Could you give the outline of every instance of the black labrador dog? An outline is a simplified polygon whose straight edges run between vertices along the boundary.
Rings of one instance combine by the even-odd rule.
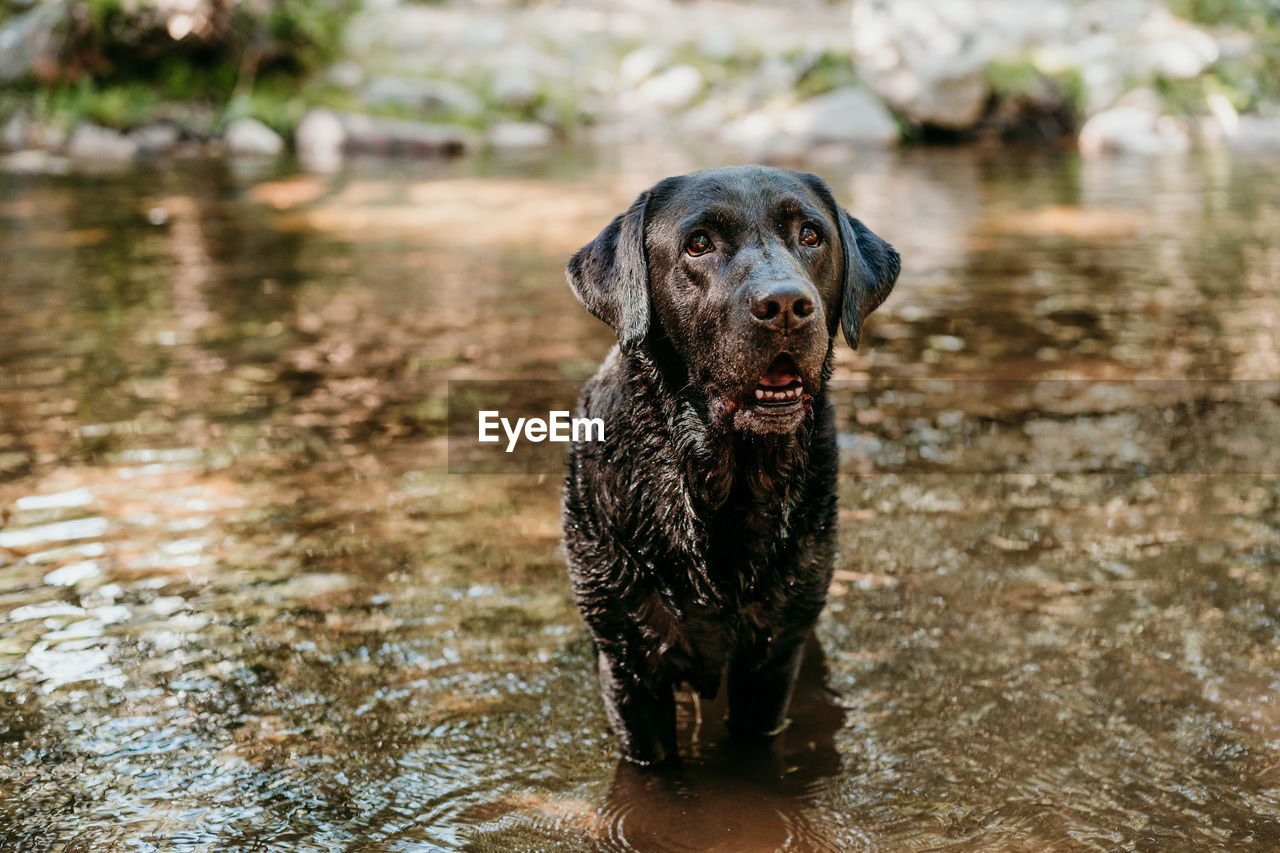
[[[593,636],[605,705],[624,757],[639,765],[658,764],[677,754],[673,686],[685,681],[703,696],[715,696],[727,667],[730,729],[737,734],[773,735],[783,727],[805,640],[825,604],[836,544],[837,449],[832,408],[825,396],[838,324],[850,346],[856,347],[864,318],[887,297],[900,271],[897,251],[838,206],[829,187],[815,175],[753,166],[703,171],[664,180],[647,191],[569,261],[566,274],[576,296],[590,312],[613,327],[619,341],[582,392],[576,416],[604,419],[605,440],[573,444],[563,495],[564,544],[577,603]]]

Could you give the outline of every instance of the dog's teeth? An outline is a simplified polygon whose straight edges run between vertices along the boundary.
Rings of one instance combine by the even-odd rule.
[[[790,402],[799,400],[803,398],[808,399],[802,384],[776,390],[759,387],[755,390],[756,400],[763,401]]]

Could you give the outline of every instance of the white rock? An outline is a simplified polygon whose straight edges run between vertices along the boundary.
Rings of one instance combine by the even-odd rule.
[[[41,150],[26,150],[0,156],[0,171],[30,174],[65,174],[71,170],[71,164],[66,158],[60,157]]]
[[[536,75],[527,69],[506,68],[496,72],[490,83],[490,94],[499,105],[511,109],[524,109],[534,104],[539,94],[539,84]]]
[[[738,147],[754,158],[769,160],[797,158],[822,146],[892,146],[900,140],[900,130],[890,111],[871,93],[858,85],[820,95],[784,111],[759,110],[722,125],[719,136],[725,142]]]
[[[1159,0],[976,0],[937,3],[930,0],[855,0],[853,11],[854,57],[861,79],[893,107],[919,123],[962,131],[982,118],[990,93],[985,71],[995,62],[1033,62],[1042,73],[1078,72],[1083,80],[1085,114],[1092,114],[1112,106],[1125,87],[1159,78],[1186,78],[1203,73],[1220,55],[1218,44],[1209,33],[1171,15]]]
[[[8,616],[8,621],[15,623],[24,621],[54,618],[81,617],[85,612],[82,608],[60,601],[50,601],[36,604],[21,606],[11,611]]]
[[[66,586],[75,586],[78,582],[99,576],[101,571],[96,561],[90,560],[85,560],[66,565],[48,573],[44,577],[44,582],[49,585]]]
[[[765,112],[757,111],[725,124],[720,135],[726,142],[751,149],[766,147],[777,137],[781,136],[782,132],[779,119]]]
[[[1156,115],[1163,113],[1163,102],[1159,94],[1153,88],[1142,86],[1130,90],[1114,102],[1113,107],[1135,108]]]
[[[720,134],[722,141],[739,149],[747,159],[763,162],[773,162],[802,159],[809,147],[801,138],[785,132],[781,125],[781,116],[765,111],[757,111],[725,125]]]
[[[121,133],[95,125],[82,123],[74,131],[68,145],[68,155],[77,160],[104,163],[120,163],[133,159],[139,151],[138,144]]]
[[[332,171],[339,168],[346,152],[405,157],[455,155],[475,144],[474,134],[464,128],[452,125],[416,121],[388,119],[353,113],[338,113],[319,109],[308,112],[295,131],[295,142],[300,161],[305,168],[316,171]]]
[[[295,144],[299,158],[306,168],[319,171],[331,171],[341,163],[347,135],[342,122],[332,111],[321,109],[313,109],[305,115],[295,130]]]
[[[482,16],[478,15],[469,19],[464,30],[464,40],[469,47],[480,50],[492,49],[502,46],[507,39],[510,31],[510,24],[498,16]]]
[[[366,84],[361,94],[364,101],[371,104],[404,106],[427,112],[449,112],[475,116],[484,110],[484,105],[480,98],[464,86],[450,81],[404,77],[380,76],[372,79]]]
[[[1087,156],[1116,153],[1153,155],[1186,151],[1190,146],[1190,136],[1185,122],[1170,116],[1160,114],[1139,106],[1117,106],[1093,115],[1081,129],[1078,138],[1079,150]]]
[[[57,123],[48,123],[33,121],[29,131],[29,135],[27,141],[28,147],[39,148],[50,151],[65,151],[69,137],[69,132],[61,125]]]
[[[723,62],[732,59],[737,49],[737,44],[732,33],[727,30],[712,30],[702,35],[697,42],[698,52],[707,59],[718,62]]]
[[[353,113],[338,113],[337,117],[345,133],[344,145],[347,150],[378,155],[413,156],[433,156],[459,154],[475,142],[470,132],[458,126],[409,120],[388,119]]]
[[[284,141],[281,136],[257,119],[249,118],[242,118],[230,122],[224,134],[224,139],[230,151],[235,154],[255,156],[276,156],[284,149]]]
[[[645,81],[639,88],[639,95],[651,105],[668,110],[679,109],[689,105],[702,92],[704,81],[701,72],[689,65],[677,65],[660,74]]]
[[[38,71],[56,71],[58,67],[58,53],[62,46],[60,31],[70,11],[62,2],[41,2],[27,10],[13,14],[0,25],[0,83],[7,84],[19,81]]]
[[[33,122],[30,116],[24,112],[17,112],[8,119],[0,131],[0,148],[11,151],[19,151],[27,148],[33,135]]]
[[[1235,132],[1227,136],[1227,143],[1231,148],[1246,151],[1273,151],[1280,150],[1280,117],[1267,118],[1253,115],[1239,116]]]
[[[780,57],[771,56],[766,58],[759,64],[753,77],[753,82],[758,82],[763,90],[762,94],[767,98],[780,94],[786,94],[800,79],[801,71],[792,63],[786,61]]]
[[[307,573],[290,578],[283,583],[262,587],[256,590],[258,600],[268,603],[281,603],[316,596],[343,592],[353,586],[354,582],[350,576],[339,573]]]
[[[1080,77],[1084,89],[1083,106],[1086,115],[1092,115],[1114,104],[1123,91],[1125,83],[1124,74],[1107,60],[1089,61],[1081,66]]]
[[[970,127],[981,117],[989,94],[984,70],[992,55],[1005,53],[1020,36],[1025,25],[1014,3],[1002,4],[1002,15],[991,15],[992,10],[967,2],[931,3],[920,0],[858,0],[853,11],[855,61],[864,80],[891,105],[922,124],[957,130]],[[1007,28],[1017,32],[1000,35]]]
[[[490,145],[501,148],[532,148],[548,146],[554,142],[554,131],[546,125],[529,122],[499,122],[489,129],[487,138]]]
[[[684,132],[695,138],[715,138],[720,134],[729,118],[729,110],[722,99],[709,99],[686,111],[681,120],[681,126]]]
[[[327,70],[326,75],[332,83],[346,89],[355,89],[363,83],[365,76],[363,68],[356,61],[349,59],[344,59],[336,62]]]
[[[1176,18],[1164,10],[1156,10],[1139,27],[1137,31],[1143,64],[1147,72],[1174,78],[1190,78],[1200,74],[1220,57],[1218,46],[1212,36],[1187,22]]]
[[[1218,137],[1229,137],[1234,136],[1239,132],[1240,124],[1240,118],[1234,106],[1228,98],[1221,93],[1212,93],[1205,100],[1212,117],[1208,122],[1215,126]]]
[[[970,128],[982,118],[990,93],[985,69],[974,67],[967,71],[955,69],[946,74],[935,77],[928,81],[927,87],[914,102],[915,117],[920,121],[946,130],[962,130]]]
[[[624,83],[632,86],[636,85],[650,77],[670,62],[670,49],[663,45],[646,45],[627,54],[623,59],[619,67],[619,76]]]
[[[814,144],[833,143],[893,145],[900,139],[900,129],[887,108],[871,93],[864,88],[855,86],[837,90],[815,97],[794,107],[782,117],[781,126],[785,132]]]
[[[181,133],[178,127],[168,123],[157,123],[142,127],[130,132],[129,138],[137,144],[141,153],[146,154],[163,154],[173,149],[179,141]]]

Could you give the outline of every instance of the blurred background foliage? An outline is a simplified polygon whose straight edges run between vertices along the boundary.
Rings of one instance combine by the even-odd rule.
[[[318,108],[400,121],[376,127],[371,148],[419,147],[424,134],[403,122],[432,122],[458,128],[446,149],[463,149],[472,135],[505,145],[546,144],[612,122],[614,139],[664,128],[674,135],[745,145],[758,157],[793,156],[814,144],[976,139],[1057,141],[1081,133],[1081,147],[1126,148],[1149,153],[1232,136],[1244,114],[1272,122],[1252,136],[1280,144],[1280,0],[1038,0],[958,0],[953,5],[913,1],[661,2],[651,8],[635,0],[0,0],[0,123],[21,114],[30,126],[10,131],[0,147],[57,149],[82,121],[123,133],[162,121],[180,128],[184,138],[214,139],[236,120],[255,118],[283,139],[293,138],[308,111]],[[1098,113],[1118,109],[1088,133],[1083,128]],[[844,122],[843,132],[813,132]]]
[[[39,115],[68,125],[81,118],[114,128],[125,128],[160,119],[197,121],[211,126],[237,115],[256,115],[284,130],[301,115],[302,101],[289,108],[289,99],[303,95],[307,80],[340,54],[343,29],[359,6],[359,0],[42,0],[28,6],[9,4],[4,13],[10,21],[20,13],[33,20],[27,35],[35,43],[29,71],[13,82],[6,94],[8,100],[31,99]]]
[[[1240,56],[1217,63],[1210,84],[1232,97],[1238,108],[1246,109],[1262,101],[1280,96],[1280,0],[1168,0],[1169,8],[1174,14],[1201,25],[1212,27],[1232,27],[1251,34],[1257,39],[1254,48]]]

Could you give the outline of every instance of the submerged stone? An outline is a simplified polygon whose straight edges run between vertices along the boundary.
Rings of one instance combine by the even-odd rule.
[[[252,118],[242,118],[229,123],[223,138],[232,154],[267,156],[276,156],[284,150],[284,141],[282,137],[262,122]]]

